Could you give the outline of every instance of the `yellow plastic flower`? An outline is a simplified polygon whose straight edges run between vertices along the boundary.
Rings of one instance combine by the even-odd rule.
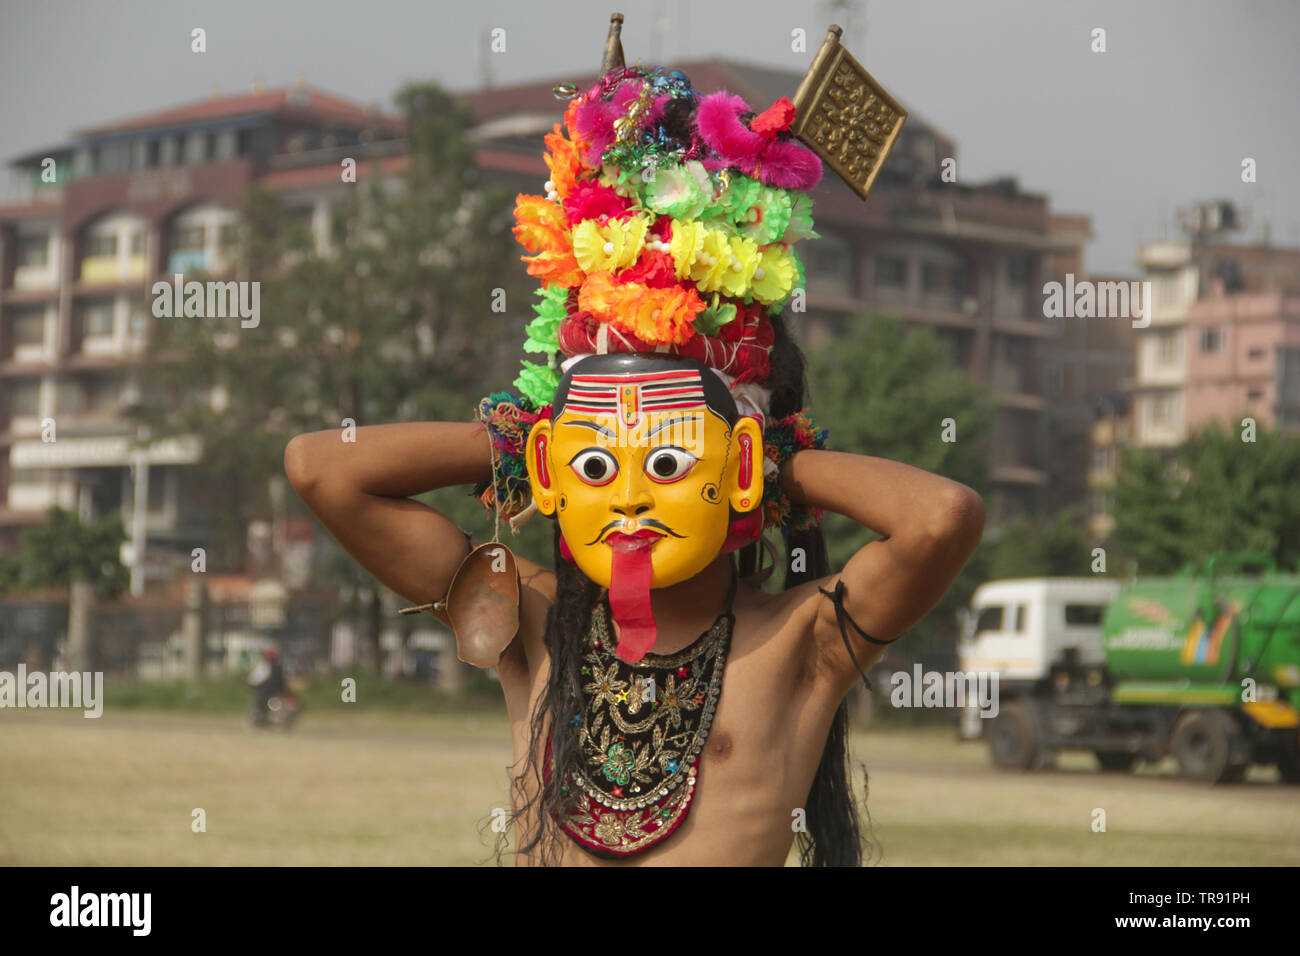
[[[708,229],[702,223],[695,221],[686,221],[674,219],[671,223],[670,251],[674,260],[677,278],[684,279],[689,276],[699,254],[703,249],[704,239]]]
[[[794,282],[795,270],[793,255],[785,246],[777,244],[765,247],[762,251],[750,285],[750,294],[764,304],[771,304],[782,300],[790,294]]]
[[[649,223],[642,217],[634,217],[627,220],[612,220],[601,226],[594,220],[584,220],[573,229],[573,249],[575,258],[581,268],[587,273],[612,272],[627,268],[636,262],[644,246]]]
[[[730,260],[721,278],[721,290],[726,296],[739,297],[747,295],[751,280],[759,264],[760,256],[757,244],[753,240],[738,236],[733,236],[729,238],[730,250]]]
[[[699,288],[706,291],[716,291],[721,289],[725,273],[731,268],[732,251],[729,237],[723,231],[716,229],[707,229],[704,237],[703,246],[690,270],[690,278],[694,280]]]

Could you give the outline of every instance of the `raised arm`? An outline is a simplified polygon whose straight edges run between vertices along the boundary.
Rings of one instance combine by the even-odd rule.
[[[368,426],[355,429],[355,441],[344,442],[342,429],[299,434],[288,443],[285,452],[285,472],[296,491],[350,555],[393,591],[417,605],[443,598],[452,576],[469,549],[464,537],[454,522],[439,512],[410,498],[437,488],[475,483],[491,476],[487,434],[475,423],[433,422]]]
[[[901,463],[873,457],[821,450],[804,450],[785,463],[781,478],[791,498],[847,516],[883,536],[855,552],[841,572],[817,583],[829,591],[838,579],[844,583],[843,607],[863,631],[884,642],[903,634],[937,603],[975,550],[983,531],[985,515],[981,497],[967,486]],[[856,677],[856,670],[843,645],[834,604],[813,588],[807,599],[817,607],[814,629],[815,644],[825,660],[829,659],[846,692]],[[850,625],[846,628],[858,662],[865,669],[883,654],[883,647],[863,640]]]

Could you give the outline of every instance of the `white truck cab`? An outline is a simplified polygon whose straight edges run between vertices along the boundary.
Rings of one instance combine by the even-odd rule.
[[[1107,606],[1118,596],[1120,582],[1101,578],[1034,578],[991,581],[980,586],[973,594],[969,610],[963,616],[962,634],[958,647],[959,665],[964,672],[998,673],[1000,693],[1014,692],[1017,684],[1030,684],[1048,678],[1052,665],[1072,649],[1079,664],[1103,664],[1102,621]],[[978,711],[968,706],[960,717],[961,737],[972,740],[983,732]]]

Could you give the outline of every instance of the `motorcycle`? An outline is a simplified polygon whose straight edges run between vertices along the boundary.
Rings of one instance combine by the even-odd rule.
[[[299,698],[295,695],[286,691],[269,697],[260,709],[257,701],[250,708],[249,720],[252,726],[258,726],[286,731],[291,729],[301,709]]]

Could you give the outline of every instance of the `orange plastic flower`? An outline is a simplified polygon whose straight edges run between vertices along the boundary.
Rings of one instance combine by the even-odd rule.
[[[577,130],[576,119],[577,110],[584,100],[584,97],[574,97],[569,103],[564,116],[564,124],[569,137],[579,152],[583,152],[588,144],[582,140]]]
[[[579,292],[578,307],[619,330],[633,334],[645,341],[657,344],[685,344],[695,333],[693,322],[696,316],[706,305],[693,288],[679,285],[663,288],[651,288],[635,282],[618,283],[607,273],[595,273],[587,277]]]
[[[560,251],[543,251],[531,257],[525,256],[520,259],[528,264],[527,273],[541,280],[545,289],[555,285],[567,288],[571,288],[582,284],[585,276],[569,249]]]
[[[553,131],[547,134],[544,139],[548,150],[544,157],[551,174],[550,178],[560,202],[566,199],[575,187],[578,175],[585,170],[580,160],[578,149],[574,143],[564,137],[560,124],[555,124]]]
[[[512,231],[521,245],[530,252],[562,252],[571,251],[572,241],[568,222],[562,208],[556,203],[539,196],[530,196],[521,194],[516,197],[515,217],[517,223]]]

